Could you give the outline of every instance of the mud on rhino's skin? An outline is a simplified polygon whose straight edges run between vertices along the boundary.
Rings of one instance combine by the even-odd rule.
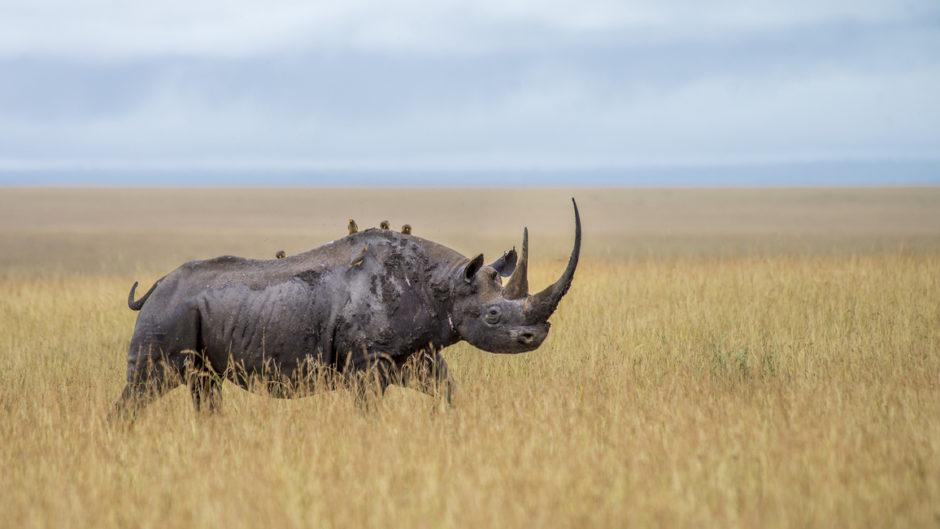
[[[449,401],[455,388],[440,350],[461,340],[492,353],[520,353],[538,348],[549,333],[548,319],[571,284],[580,253],[581,229],[577,206],[573,199],[576,240],[566,269],[559,280],[537,294],[529,295],[527,278],[528,234],[525,229],[520,257],[513,248],[489,265],[484,265],[482,253],[471,259],[432,241],[390,230],[366,229],[301,254],[270,260],[257,260],[228,256],[186,263],[155,283],[141,299],[134,301],[135,283],[128,297],[129,308],[140,311],[129,347],[125,389],[113,413],[128,416],[179,381],[187,380],[196,406],[217,404],[222,376],[246,388],[255,377],[269,382],[272,393],[320,368],[347,376],[370,372],[381,391],[390,383],[409,384],[432,395],[441,392]],[[500,277],[510,277],[503,288]]]

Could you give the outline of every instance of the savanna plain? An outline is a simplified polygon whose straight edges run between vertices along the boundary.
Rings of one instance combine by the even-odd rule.
[[[938,527],[940,516],[940,188],[788,189],[104,189],[0,188],[0,527],[429,527]],[[530,231],[530,285],[539,290],[561,274],[574,236],[569,197],[577,197],[584,226],[582,259],[570,291],[555,314],[549,339],[532,353],[503,357],[461,343],[443,352],[459,387],[452,407],[410,389],[392,388],[372,409],[362,409],[344,389],[283,401],[224,385],[222,409],[215,415],[195,412],[186,389],[176,389],[146,409],[131,427],[109,425],[105,418],[124,385],[126,352],[136,316],[125,304],[133,280],[145,287],[185,261],[229,254],[272,259],[278,249],[295,254],[344,236],[350,216],[364,229],[388,218],[394,227],[410,222],[415,234],[491,260],[521,241],[523,225]]]

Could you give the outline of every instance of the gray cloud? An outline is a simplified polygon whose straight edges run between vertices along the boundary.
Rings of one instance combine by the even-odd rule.
[[[535,49],[555,45],[559,39],[612,39],[634,43],[721,38],[731,35],[837,23],[860,24],[894,24],[936,18],[940,10],[932,0],[872,1],[716,1],[708,2],[684,1],[650,2],[614,0],[470,1],[403,0],[383,2],[359,0],[332,3],[273,0],[263,3],[241,0],[137,2],[115,2],[108,0],[64,0],[0,4],[0,56],[40,55],[101,60],[170,55],[225,57],[240,57],[306,49],[421,53],[425,54],[488,53],[520,49]]]
[[[940,159],[940,109],[933,101],[940,88],[940,20],[931,2],[718,3],[562,2],[414,2],[353,2],[317,10],[298,2],[162,3],[158,5],[50,2],[0,9],[0,167],[309,168],[561,168],[879,158]]]

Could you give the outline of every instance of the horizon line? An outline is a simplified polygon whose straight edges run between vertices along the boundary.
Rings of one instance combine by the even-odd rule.
[[[0,167],[0,187],[61,186],[66,187],[415,187],[685,187],[902,186],[940,185],[940,159],[875,159],[871,160],[838,160],[724,163],[579,167],[543,167],[531,168],[509,167],[441,167],[298,168],[290,167],[102,167],[12,169]]]

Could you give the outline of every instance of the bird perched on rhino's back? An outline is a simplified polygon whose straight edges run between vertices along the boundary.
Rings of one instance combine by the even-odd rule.
[[[280,250],[276,252],[276,258],[279,259],[286,257],[286,252],[282,250]]]
[[[133,417],[139,407],[186,380],[197,408],[218,405],[223,379],[251,389],[253,380],[263,380],[268,392],[277,396],[299,396],[283,389],[323,368],[342,377],[357,377],[366,372],[380,394],[390,384],[403,384],[450,400],[454,384],[440,350],[462,340],[492,353],[518,353],[537,349],[549,334],[548,320],[572,283],[580,254],[581,226],[576,203],[574,245],[566,269],[555,283],[535,294],[529,294],[527,277],[528,235],[525,229],[520,259],[514,248],[487,266],[481,253],[471,259],[432,241],[387,230],[367,229],[309,251],[275,260],[257,260],[228,256],[186,263],[156,282],[139,300],[134,300],[136,282],[128,295],[129,308],[140,310],[127,354],[126,384],[113,416]],[[499,277],[509,277],[505,287]]]
[[[388,220],[384,220],[380,222],[380,228],[384,230],[386,230],[390,229],[390,224]]]
[[[411,235],[412,233],[412,228],[410,224],[404,224],[401,229],[401,233]]]
[[[349,234],[353,234],[358,232],[358,227],[354,219],[350,218],[349,220],[348,227],[348,232]]]

